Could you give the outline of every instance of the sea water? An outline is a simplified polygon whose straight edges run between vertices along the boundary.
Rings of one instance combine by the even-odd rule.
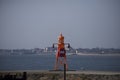
[[[5,71],[22,70],[50,70],[54,69],[55,61],[55,55],[0,55],[0,71]],[[71,55],[67,56],[68,69],[69,68],[71,70],[90,70],[95,71],[93,70],[102,71],[120,71],[120,55]]]

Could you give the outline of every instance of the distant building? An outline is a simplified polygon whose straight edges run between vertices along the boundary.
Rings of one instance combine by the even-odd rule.
[[[48,47],[47,46],[44,50],[44,52],[55,52],[56,50],[56,48]]]
[[[32,51],[33,53],[40,54],[44,51],[44,49],[38,48],[34,48]]]

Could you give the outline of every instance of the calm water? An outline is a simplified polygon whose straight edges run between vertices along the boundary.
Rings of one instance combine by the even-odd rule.
[[[9,70],[50,70],[54,68],[55,59],[55,55],[0,55],[0,71]],[[93,55],[88,55],[90,56],[82,55],[80,56],[74,55],[70,56],[67,56],[67,58],[69,69],[79,70],[83,69],[81,70],[94,70],[111,71],[120,71],[120,54],[118,57],[117,55],[111,56],[103,55],[105,56],[101,55],[102,56],[95,55],[97,56]]]

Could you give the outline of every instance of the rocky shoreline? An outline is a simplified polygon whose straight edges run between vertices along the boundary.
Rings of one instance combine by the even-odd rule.
[[[120,79],[120,75],[100,75],[96,74],[98,75],[92,74],[67,74],[66,79],[67,80],[119,80]],[[28,80],[64,80],[63,74],[47,74],[41,73],[43,74],[29,74],[28,76]]]
[[[28,72],[30,71],[26,72],[26,74],[26,78],[27,79],[23,78],[22,79],[23,73],[25,73],[25,72],[19,72],[19,71],[14,72],[10,71],[12,72],[0,72],[0,80],[6,80],[3,78],[7,75],[14,76],[12,77],[16,76],[17,79],[13,78],[15,79],[9,79],[11,80],[64,80],[64,76],[63,71],[57,72],[42,71],[39,72],[39,71],[34,72],[36,71],[30,72],[32,71]],[[109,74],[105,73],[101,74],[101,72],[99,75],[99,72],[95,72],[97,73],[96,75],[94,71],[93,73],[91,72],[92,73],[88,72],[85,73],[83,72],[84,73],[80,72],[81,73],[77,72],[73,71],[74,72],[67,72],[66,76],[66,80],[120,80],[120,74],[116,74],[112,73],[114,74],[110,73],[111,74],[107,73]],[[9,80],[8,78],[7,80]]]

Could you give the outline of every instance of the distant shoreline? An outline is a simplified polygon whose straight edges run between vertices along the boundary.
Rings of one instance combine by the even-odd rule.
[[[105,54],[93,53],[76,53],[76,55],[87,55],[85,56],[89,55],[102,56],[120,56],[120,53],[114,54],[107,54],[103,53]]]
[[[96,53],[66,53],[67,56],[77,55],[78,56],[83,56],[81,55],[86,56],[120,56],[120,53],[114,53],[116,54],[112,53],[102,53],[104,54]],[[39,56],[46,55],[46,56],[49,55],[55,55],[57,53],[52,54],[54,53],[46,53],[48,54],[44,53],[46,54],[8,54],[11,55],[41,55]],[[3,55],[9,55],[7,54],[0,54],[0,56]]]

